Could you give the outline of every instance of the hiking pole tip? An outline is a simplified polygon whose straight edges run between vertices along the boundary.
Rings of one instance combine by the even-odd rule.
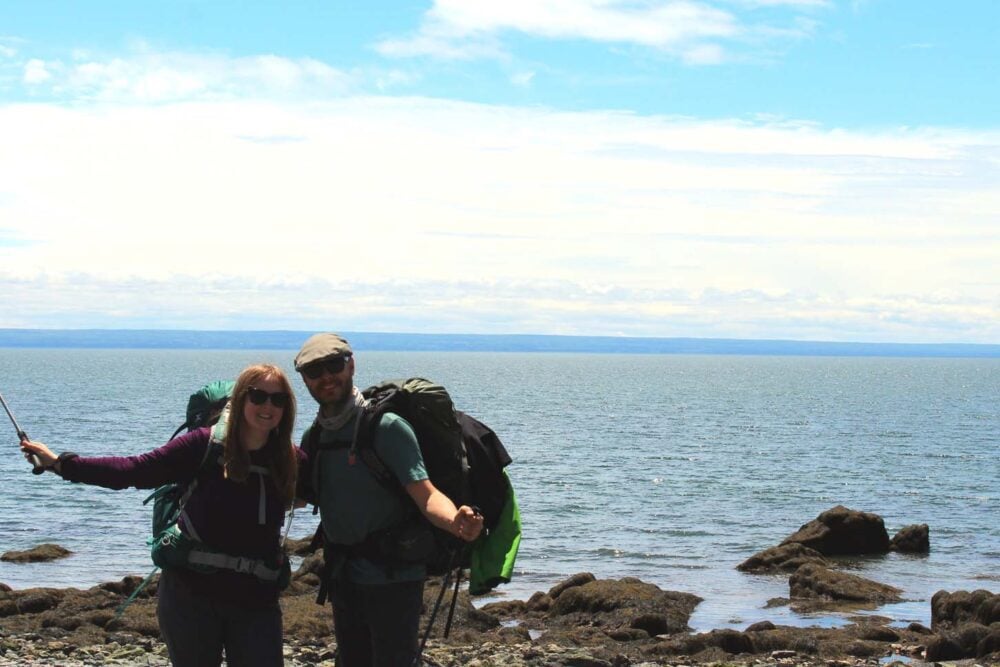
[[[21,429],[3,397],[0,393],[0,402],[15,429],[19,439],[19,443],[30,440],[26,433]],[[36,475],[42,474],[45,470],[39,457],[32,453],[27,455],[27,460],[33,465],[32,473]]]

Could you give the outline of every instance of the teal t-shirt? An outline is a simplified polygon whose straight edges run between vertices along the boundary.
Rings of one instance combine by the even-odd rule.
[[[343,544],[358,544],[373,532],[387,528],[402,521],[413,509],[403,502],[413,503],[381,485],[359,457],[351,465],[347,448],[323,450],[318,461],[321,522],[328,541]],[[373,445],[376,452],[387,467],[403,485],[429,478],[412,428],[406,420],[392,413],[386,413],[379,423]],[[374,584],[423,579],[426,575],[423,564],[393,568],[391,579],[385,568],[361,557],[351,558],[345,565],[347,578],[357,583]],[[357,418],[336,431],[322,431],[320,443],[351,442]]]

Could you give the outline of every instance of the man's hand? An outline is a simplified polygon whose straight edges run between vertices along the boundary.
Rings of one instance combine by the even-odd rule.
[[[483,517],[476,510],[466,505],[459,507],[452,521],[454,534],[465,541],[471,542],[478,538],[483,528]]]

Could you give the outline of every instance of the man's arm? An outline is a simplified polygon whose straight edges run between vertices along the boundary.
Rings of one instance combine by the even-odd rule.
[[[435,526],[457,537],[470,542],[475,540],[479,535],[483,526],[483,517],[475,512],[471,507],[464,505],[457,508],[451,500],[428,480],[424,479],[406,484],[405,489],[425,517]]]

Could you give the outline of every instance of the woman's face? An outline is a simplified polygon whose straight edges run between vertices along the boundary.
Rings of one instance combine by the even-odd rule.
[[[288,403],[289,397],[282,382],[273,377],[265,377],[255,382],[248,392],[243,409],[243,417],[246,427],[258,432],[267,433],[279,425]]]

